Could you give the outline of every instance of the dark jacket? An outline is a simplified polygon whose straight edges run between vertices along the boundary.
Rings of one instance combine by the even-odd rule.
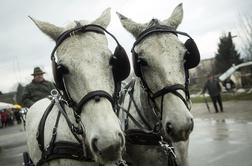
[[[205,84],[203,89],[203,93],[205,93],[206,89],[211,97],[217,96],[219,95],[221,91],[221,87],[218,81],[214,79],[212,80],[208,80]]]
[[[46,80],[43,81],[39,83],[33,81],[25,87],[25,89],[22,98],[22,102],[24,106],[29,108],[29,107],[37,101],[50,95],[51,90],[55,88],[53,84],[50,82]]]

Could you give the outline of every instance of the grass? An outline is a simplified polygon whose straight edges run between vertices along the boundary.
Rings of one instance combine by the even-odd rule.
[[[252,100],[252,93],[241,93],[237,94],[231,93],[222,93],[222,101],[237,100]],[[202,96],[192,97],[191,98],[191,99],[193,103],[201,103],[205,102],[204,99],[205,98],[201,95]],[[210,97],[206,97],[209,102],[211,100]]]

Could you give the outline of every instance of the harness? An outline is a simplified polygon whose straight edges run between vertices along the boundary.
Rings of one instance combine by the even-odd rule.
[[[37,166],[39,166],[45,163],[55,159],[65,158],[79,160],[88,161],[92,161],[91,157],[87,154],[86,149],[87,148],[82,147],[82,142],[78,135],[84,135],[84,134],[82,126],[81,128],[77,127],[72,123],[68,117],[64,108],[63,109],[64,105],[62,98],[61,100],[60,98],[57,91],[53,89],[52,93],[52,97],[50,105],[48,106],[41,119],[38,128],[36,138],[40,149],[42,153],[41,158],[37,164]],[[69,142],[67,141],[63,141],[55,142],[57,135],[57,131],[59,120],[61,115],[63,115],[67,123],[67,124],[78,143]],[[44,142],[44,131],[46,120],[49,114],[51,113],[52,109],[55,106],[55,104],[59,111],[57,115],[57,116],[53,130],[51,139],[47,147],[45,147]],[[82,137],[85,138],[84,136]]]
[[[125,88],[123,92],[121,93],[121,97],[124,98],[127,92],[129,94],[130,98],[127,109],[125,109],[121,106],[119,106],[120,108],[127,116],[124,120],[125,126],[125,132],[126,142],[129,143],[136,145],[149,145],[160,146],[167,157],[168,165],[169,166],[177,166],[176,159],[176,155],[174,149],[172,145],[172,141],[163,137],[163,128],[161,124],[162,119],[157,120],[157,123],[153,126],[150,124],[142,112],[137,104],[135,99],[133,95],[134,94],[135,80],[134,78]],[[130,110],[132,103],[135,108],[143,124],[135,119],[132,115],[131,116]],[[128,129],[129,119],[139,128],[137,129]],[[155,115],[157,119],[161,117],[160,116],[155,114],[153,115]]]
[[[92,154],[85,142],[85,130],[84,126],[79,117],[79,113],[74,111],[75,114],[78,114],[74,117],[78,117],[76,121],[78,125],[77,127],[69,118],[66,112],[64,107],[66,103],[56,89],[51,92],[52,96],[51,102],[44,113],[40,121],[37,132],[36,138],[40,149],[42,153],[41,158],[38,162],[36,166],[40,166],[52,160],[57,159],[71,159],[81,161],[94,162]],[[61,114],[64,117],[71,132],[75,138],[77,142],[61,141],[56,141],[58,125]],[[51,138],[48,145],[45,148],[44,139],[44,134],[45,124],[48,116],[51,112],[54,106],[56,106],[59,112],[58,112]],[[82,102],[85,103],[90,100],[94,98],[92,91],[84,97]],[[126,164],[123,160],[116,163],[117,166],[125,166]]]
[[[172,143],[171,139],[164,139],[164,129],[161,122],[162,120],[163,108],[164,96],[170,93],[180,98],[189,111],[191,108],[191,104],[189,90],[189,73],[188,69],[197,66],[199,62],[199,53],[196,45],[191,37],[186,33],[178,31],[172,28],[167,26],[159,25],[156,20],[157,24],[153,26],[148,28],[138,35],[135,41],[131,50],[132,54],[132,58],[135,75],[140,78],[141,87],[147,95],[147,100],[149,105],[156,120],[154,126],[150,124],[135,101],[133,93],[134,93],[135,80],[132,80],[125,88],[125,94],[122,94],[122,99],[127,92],[130,96],[130,100],[127,109],[124,109],[121,105],[120,107],[122,111],[126,113],[125,126],[126,140],[132,144],[143,145],[155,145],[161,147],[168,158],[168,166],[177,166],[176,157]],[[155,33],[171,33],[175,35],[179,34],[185,36],[189,38],[185,44],[187,51],[184,56],[185,62],[184,66],[185,68],[185,81],[184,85],[180,84],[168,85],[157,91],[153,92],[147,83],[142,70],[142,67],[147,65],[147,62],[139,56],[137,52],[135,51],[135,47],[146,38]],[[129,113],[132,102],[134,106],[142,122],[142,123],[139,122]],[[139,128],[137,129],[128,129],[128,125],[129,117],[134,124]],[[178,90],[184,91],[185,97],[178,92]],[[161,98],[159,107],[156,98]],[[194,61],[190,61],[191,58]]]
[[[52,160],[57,159],[72,159],[82,161],[93,162],[95,161],[90,150],[86,144],[85,138],[86,136],[85,127],[81,121],[80,116],[82,108],[85,104],[91,100],[95,100],[95,102],[99,102],[100,98],[104,98],[108,100],[111,104],[116,113],[117,107],[117,102],[120,88],[119,84],[122,78],[123,80],[127,75],[129,71],[125,69],[122,73],[115,72],[120,69],[114,66],[125,66],[129,68],[129,64],[125,62],[126,54],[121,54],[125,52],[118,42],[115,37],[102,27],[98,25],[91,24],[84,26],[82,26],[76,21],[77,27],[69,30],[61,34],[58,38],[55,46],[51,54],[52,66],[56,89],[51,91],[51,102],[44,113],[39,123],[36,137],[39,147],[41,151],[41,158],[38,162],[36,166],[40,166]],[[113,73],[115,80],[115,87],[113,96],[107,92],[103,90],[98,90],[92,91],[86,94],[78,103],[73,100],[70,95],[65,85],[64,74],[67,74],[69,72],[66,66],[59,64],[55,61],[55,56],[54,54],[61,43],[66,39],[75,33],[84,33],[87,32],[93,32],[103,34],[105,32],[111,36],[116,42],[118,46],[114,54],[110,59],[112,64],[112,68],[114,68]],[[61,115],[64,117],[71,132],[75,138],[77,142],[59,141],[56,142],[58,124],[60,119]],[[57,117],[54,126],[49,144],[45,147],[44,140],[44,136],[45,124],[49,114],[52,112],[54,106],[56,106],[58,111]],[[71,122],[69,118],[65,109],[66,105],[72,109],[73,111],[76,123]],[[118,166],[126,166],[127,164],[123,159],[114,164]],[[34,166],[31,160],[31,163],[28,163],[29,166]],[[123,65],[119,62],[123,61]],[[63,95],[59,93],[63,91]],[[121,77],[117,76],[121,74]]]

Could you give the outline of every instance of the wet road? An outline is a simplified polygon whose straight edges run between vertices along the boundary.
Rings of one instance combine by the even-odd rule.
[[[189,165],[192,166],[252,166],[252,101],[233,101],[224,103],[224,113],[219,113],[217,114],[208,112],[204,104],[194,104],[192,112],[195,118],[195,127],[190,137],[189,154]],[[25,134],[21,125],[16,125],[8,128],[0,129],[0,166],[22,166],[22,152],[26,151],[25,138]]]
[[[199,119],[195,119],[195,127],[193,132],[190,138],[189,153],[189,158],[190,166],[244,166],[252,166],[252,122],[244,121],[239,121],[227,119],[219,120]]]
[[[1,128],[0,131],[0,166],[21,166],[23,161],[22,157],[22,153],[27,150],[26,143],[26,138],[24,130],[22,125],[13,125],[15,126],[10,126],[6,128]]]
[[[224,111],[223,113],[215,113],[212,103],[209,102],[210,109],[210,113],[208,112],[205,104],[193,104],[192,113],[194,117],[195,125],[194,129],[190,137],[189,152],[189,158],[190,166],[252,166],[252,101],[229,101],[223,103]]]

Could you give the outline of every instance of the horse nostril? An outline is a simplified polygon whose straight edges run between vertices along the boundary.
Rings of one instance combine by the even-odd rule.
[[[171,134],[173,131],[173,127],[171,123],[169,122],[166,123],[166,128],[167,134]]]
[[[190,131],[193,131],[194,127],[194,122],[193,118],[191,118],[190,127]]]
[[[91,144],[92,148],[95,153],[98,153],[99,151],[98,147],[97,146],[98,139],[97,138],[93,138],[95,139],[92,139]]]

